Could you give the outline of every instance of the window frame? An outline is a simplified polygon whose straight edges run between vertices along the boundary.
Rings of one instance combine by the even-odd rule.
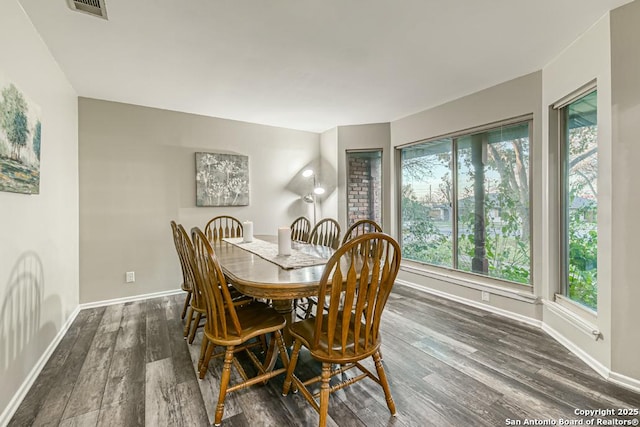
[[[557,189],[559,198],[558,203],[559,237],[558,242],[560,259],[558,265],[559,269],[557,273],[558,281],[558,288],[555,297],[555,301],[580,312],[587,313],[591,316],[597,315],[597,301],[594,309],[570,298],[569,269],[569,255],[568,251],[569,245],[569,209],[567,205],[568,197],[568,142],[566,136],[566,119],[565,108],[577,101],[598,90],[597,81],[593,80],[554,103],[551,107],[555,115],[557,126],[557,140],[558,172]]]
[[[535,148],[533,143],[534,119],[534,113],[522,115],[432,137],[396,146],[396,159],[395,163],[397,215],[396,225],[398,232],[398,238],[401,248],[404,244],[402,233],[403,228],[402,205],[402,189],[403,185],[402,172],[402,150],[409,147],[451,138],[451,153],[454,157],[450,171],[452,175],[452,249],[453,259],[452,266],[443,266],[419,260],[406,259],[413,263],[435,269],[449,271],[493,281],[507,285],[523,286],[529,289],[533,289],[534,283],[534,247],[533,213],[534,209],[533,180],[534,171],[533,158]],[[457,157],[458,141],[461,137],[468,136],[519,123],[528,123],[529,151],[528,172],[529,200],[529,283],[524,283],[465,270],[458,269],[458,161]]]

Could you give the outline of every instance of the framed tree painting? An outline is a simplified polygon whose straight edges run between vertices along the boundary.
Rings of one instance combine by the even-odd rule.
[[[196,206],[202,207],[209,206],[247,206],[249,202],[249,179],[248,156],[229,154],[196,152]]]
[[[0,191],[30,194],[39,194],[40,172],[41,132],[40,108],[28,99],[21,90],[0,75]]]

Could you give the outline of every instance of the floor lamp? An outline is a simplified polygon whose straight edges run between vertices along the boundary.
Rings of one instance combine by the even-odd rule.
[[[313,184],[312,191],[303,197],[303,200],[308,203],[313,203],[313,223],[315,227],[316,221],[316,208],[317,196],[325,193],[325,189],[317,183],[316,175],[312,169],[307,169],[302,172],[302,176],[306,178],[313,178]]]

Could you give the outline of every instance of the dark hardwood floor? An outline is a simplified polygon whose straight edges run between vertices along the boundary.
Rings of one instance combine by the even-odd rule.
[[[329,426],[495,426],[514,425],[525,420],[565,420],[612,419],[605,417],[575,415],[575,410],[640,408],[640,395],[608,383],[541,330],[482,311],[398,285],[391,296],[383,317],[383,355],[393,397],[398,410],[397,417],[390,417],[380,386],[367,379],[333,394],[330,401]],[[191,346],[183,339],[180,313],[183,295],[172,296],[81,311],[10,422],[9,426],[206,426],[213,420],[221,361],[214,359],[204,380],[198,381],[194,369],[199,353],[201,332]],[[283,377],[276,377],[265,386],[255,386],[229,394],[222,426],[312,426],[317,424],[317,416],[301,395],[281,396]],[[297,370],[301,377],[319,372],[319,366],[303,352]]]

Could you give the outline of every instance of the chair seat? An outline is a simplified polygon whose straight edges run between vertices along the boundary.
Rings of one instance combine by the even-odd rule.
[[[359,360],[374,354],[379,349],[381,341],[379,339],[363,352],[366,343],[362,337],[359,341],[359,349],[356,356],[353,329],[354,331],[354,320],[352,319],[350,323],[346,339],[347,343],[344,349],[344,354],[340,337],[341,337],[343,328],[340,324],[335,327],[335,338],[332,348],[332,355],[329,354],[328,338],[325,331],[320,336],[318,349],[310,350],[313,357],[320,361],[329,361],[333,363],[348,363]],[[311,344],[315,333],[314,329],[316,320],[315,318],[310,318],[303,321],[297,322],[290,326],[290,334],[297,340],[301,340],[307,348],[312,348]],[[328,314],[324,314],[322,319],[323,331],[327,330]],[[367,327],[362,322],[362,328]]]
[[[230,317],[227,315],[227,338],[208,336],[208,339],[215,344],[225,346],[241,344],[254,337],[282,329],[286,324],[286,319],[272,308],[261,302],[252,302],[252,304],[236,307],[236,312],[240,325],[242,325],[242,332],[239,334],[235,328]]]

